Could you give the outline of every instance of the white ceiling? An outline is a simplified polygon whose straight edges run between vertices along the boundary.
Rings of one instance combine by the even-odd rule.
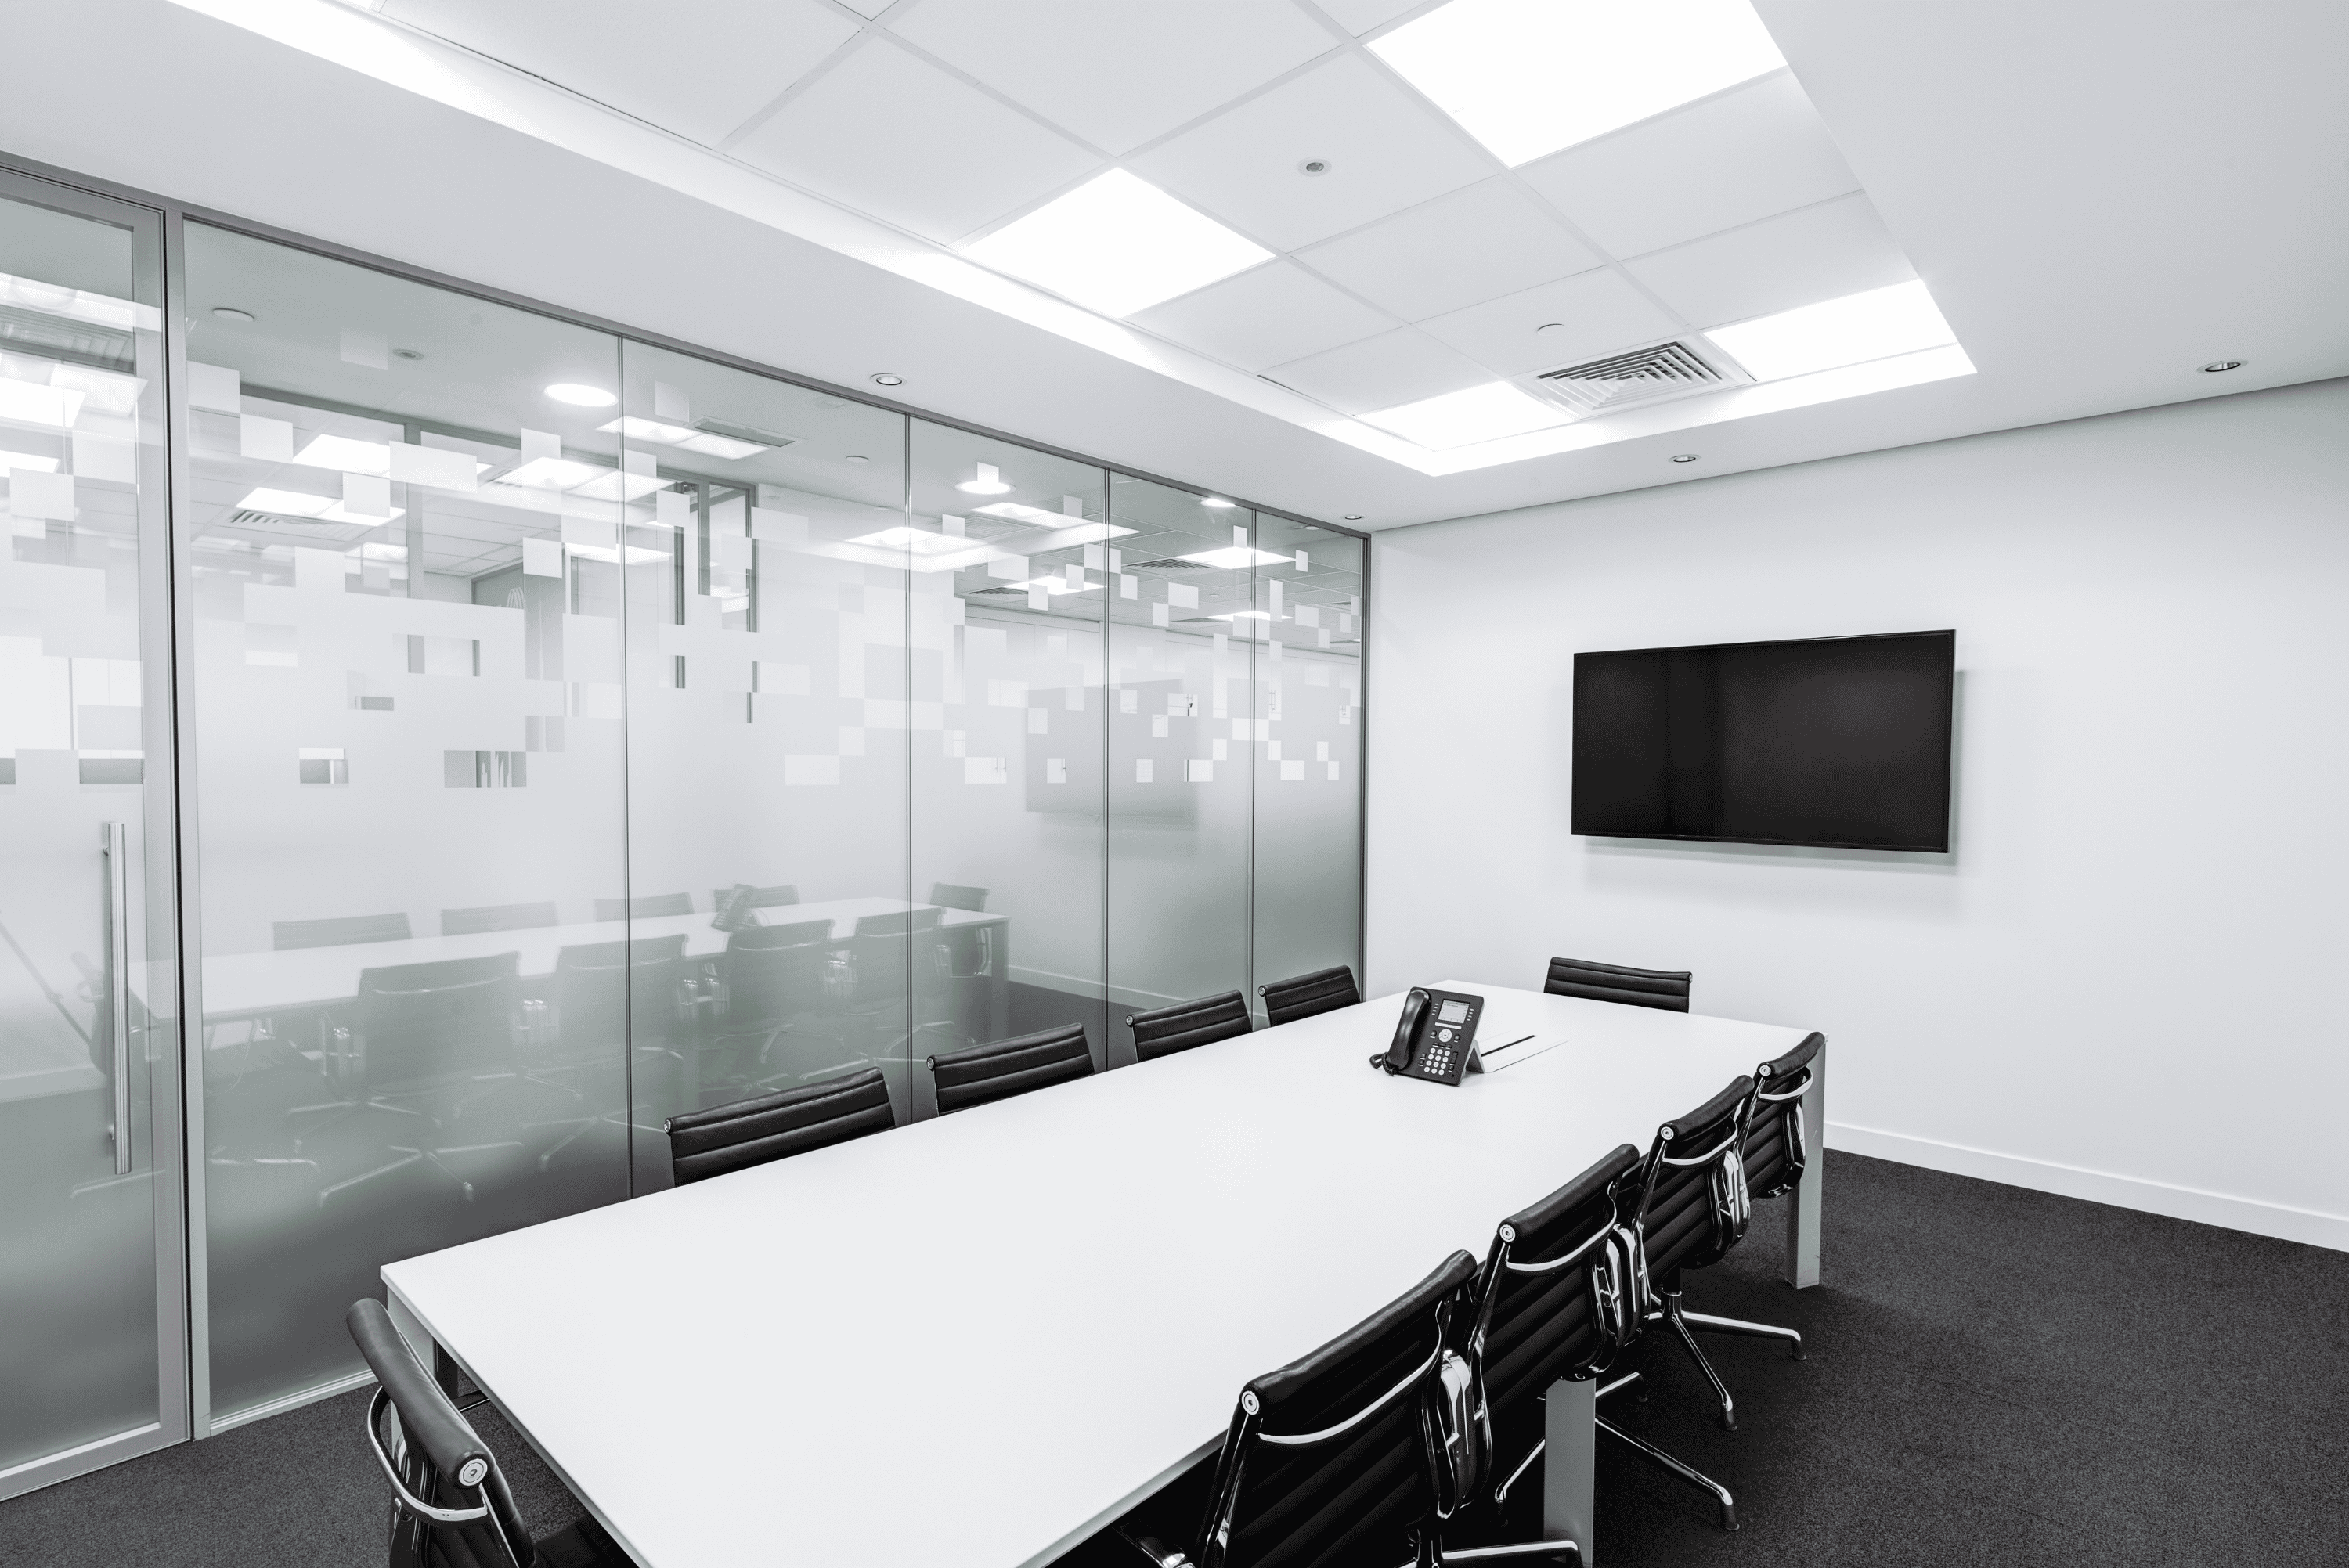
[[[2349,51],[2349,11],[2299,0],[2236,5],[1757,0],[1791,68],[1509,170],[1362,49],[1359,36],[1427,8],[1373,0],[902,0],[891,6],[819,0],[385,0],[388,23],[312,0],[95,0],[23,17],[26,54],[108,59],[121,86],[100,98],[64,79],[25,84],[0,109],[7,148],[847,383],[889,368],[909,401],[1302,512],[1392,525],[2349,372],[2349,110],[2323,65]],[[1608,438],[1461,473],[1416,469],[1340,417],[1913,276],[1924,277],[1980,374],[1813,406],[1731,394],[1731,421],[1624,420]],[[1112,166],[1130,168],[1278,253],[1277,261],[1114,324],[972,270],[951,251]],[[429,55],[420,27],[515,68]],[[2248,362],[2225,378],[2193,368],[2220,356]],[[549,81],[620,112],[567,107]]]

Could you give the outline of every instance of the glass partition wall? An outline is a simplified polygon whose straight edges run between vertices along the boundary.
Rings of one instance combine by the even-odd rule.
[[[147,1446],[234,1423],[357,1380],[341,1315],[388,1262],[668,1185],[667,1118],[840,1076],[879,1071],[900,1123],[936,1115],[929,1057],[1075,1022],[1104,1071],[1133,1063],[1129,1014],[1359,959],[1360,540],[1073,459],[188,217],[173,250],[155,212],[8,203],[0,193],[0,433],[12,525],[0,595],[0,813],[16,821],[0,905],[16,977],[0,983],[0,1253],[81,1258],[74,1270],[0,1274],[0,1307],[36,1328],[0,1426],[0,1473],[131,1428]],[[166,278],[186,365],[164,376]],[[202,1017],[180,1046],[171,1023],[181,999]],[[171,1231],[184,1170],[191,1248]]]

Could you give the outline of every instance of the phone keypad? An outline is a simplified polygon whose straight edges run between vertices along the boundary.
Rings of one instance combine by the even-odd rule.
[[[1423,1070],[1433,1075],[1448,1076],[1453,1069],[1454,1053],[1452,1047],[1439,1045],[1429,1048],[1423,1060]]]

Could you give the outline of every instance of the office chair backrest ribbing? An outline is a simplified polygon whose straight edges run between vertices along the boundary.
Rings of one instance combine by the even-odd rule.
[[[937,908],[931,908],[860,917],[855,921],[849,944],[849,960],[854,985],[854,1006],[862,1009],[900,1006],[906,999],[909,968],[927,979],[936,975],[940,965],[938,934],[942,915]]]
[[[1826,1044],[1823,1035],[1814,1032],[1780,1057],[1758,1066],[1754,1074],[1754,1086],[1740,1151],[1751,1198],[1758,1200],[1778,1196],[1798,1183],[1811,1157],[1801,1100],[1811,1083],[1814,1063]]]
[[[955,908],[974,913],[983,913],[989,890],[984,887],[936,882],[930,892],[929,903],[935,905]]]
[[[326,946],[411,940],[411,930],[405,912],[378,915],[273,922],[273,949],[282,951]]]
[[[1547,994],[1681,1012],[1689,1012],[1692,973],[1655,971],[1558,957],[1551,958],[1543,991]]]
[[[771,886],[753,886],[740,884],[736,887],[722,888],[712,890],[712,911],[722,911],[730,898],[735,895],[742,886],[749,886],[749,895],[744,907],[753,909],[794,905],[801,902],[796,884],[781,884]]]
[[[1676,1290],[1680,1270],[1713,1264],[1743,1237],[1750,1208],[1739,1149],[1744,1109],[1754,1081],[1743,1074],[1701,1107],[1661,1128],[1641,1166],[1639,1223],[1650,1275],[1659,1290]]]
[[[730,1030],[775,1026],[797,1013],[820,1007],[825,965],[833,950],[830,920],[745,926],[730,934],[726,951],[717,965],[726,986],[725,1025]]]
[[[367,1415],[367,1437],[396,1490],[392,1560],[403,1561],[402,1545],[409,1546],[415,1563],[486,1568],[533,1568],[539,1556],[494,1457],[441,1388],[420,1366],[379,1302],[364,1297],[347,1311],[347,1326],[378,1383]]]
[[[1222,995],[1182,1002],[1165,1007],[1128,1016],[1125,1021],[1133,1033],[1137,1061],[1145,1061],[1251,1032],[1253,1024],[1241,993],[1233,991]]]
[[[421,1080],[493,1068],[511,1059],[519,1012],[518,952],[362,970],[352,1016],[354,1032],[361,1039],[363,1078],[372,1085]]]
[[[1505,1431],[1521,1429],[1536,1418],[1544,1391],[1560,1378],[1583,1381],[1603,1370],[1619,1350],[1637,1337],[1645,1304],[1637,1240],[1623,1222],[1631,1186],[1624,1180],[1640,1166],[1638,1150],[1624,1143],[1538,1202],[1501,1222],[1480,1274],[1473,1347],[1491,1427]]]
[[[1416,1561],[1433,1563],[1433,1520],[1451,1511],[1450,1495],[1474,1484],[1443,1453],[1445,1398],[1464,1395],[1468,1378],[1456,1347],[1465,1330],[1478,1267],[1471,1254],[1458,1251],[1412,1290],[1320,1349],[1245,1386],[1216,1468],[1209,1505],[1193,1558],[1200,1568],[1331,1568],[1357,1563],[1396,1563],[1413,1554],[1410,1538],[1418,1535]]]
[[[852,1075],[669,1119],[665,1125],[670,1142],[674,1181],[681,1185],[858,1138],[894,1127],[894,1117],[884,1075],[879,1068],[868,1068]]]
[[[1257,987],[1265,1006],[1270,1027],[1359,1003],[1361,998],[1350,966],[1340,965]]]
[[[553,988],[562,1049],[566,1056],[624,1045],[632,1032],[637,1045],[668,1037],[677,1026],[677,994],[686,935],[678,934],[667,936],[565,946],[558,950]]]
[[[440,934],[445,936],[500,931],[552,927],[559,923],[557,906],[552,900],[543,902],[441,910],[440,916]]]
[[[928,1058],[940,1115],[1090,1075],[1093,1067],[1084,1025],[1077,1023]]]

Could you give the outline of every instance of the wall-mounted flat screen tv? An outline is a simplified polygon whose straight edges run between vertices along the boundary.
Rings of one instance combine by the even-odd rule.
[[[1937,632],[1578,654],[1575,658],[1571,831],[1579,835],[1940,851],[1950,846],[1955,633]]]

